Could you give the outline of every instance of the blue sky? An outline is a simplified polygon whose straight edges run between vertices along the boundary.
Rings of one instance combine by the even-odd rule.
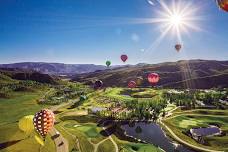
[[[179,0],[184,4],[191,1],[193,7],[200,7],[195,16],[203,16],[203,20],[197,21],[195,24],[204,30],[198,31],[191,29],[188,30],[190,34],[188,35],[183,32],[182,37],[184,46],[181,52],[177,53],[174,49],[177,39],[172,33],[168,33],[162,41],[158,45],[150,47],[153,43],[163,32],[159,30],[160,24],[135,24],[136,20],[147,18],[158,18],[157,11],[162,10],[161,5],[155,1],[155,5],[151,5],[145,0],[38,0],[0,0],[0,63],[8,63],[32,61],[37,62],[85,63],[104,64],[106,60],[111,60],[113,64],[121,64],[120,55],[124,53],[129,56],[128,64],[147,63],[158,63],[168,61],[174,61],[184,59],[205,59],[228,60],[228,13],[218,9],[214,0]],[[170,0],[164,0],[170,8],[171,7]]]

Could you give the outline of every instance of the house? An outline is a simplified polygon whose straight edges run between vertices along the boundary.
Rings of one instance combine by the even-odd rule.
[[[100,107],[93,107],[92,109],[91,107],[91,111],[93,114],[97,114],[95,113],[100,112],[106,110],[106,108]]]
[[[192,138],[202,143],[204,142],[202,138],[203,137],[209,136],[220,135],[221,133],[221,131],[219,127],[215,126],[210,126],[206,128],[202,128],[190,129],[190,131]]]

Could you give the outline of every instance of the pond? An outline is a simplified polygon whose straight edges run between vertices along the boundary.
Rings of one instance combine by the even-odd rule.
[[[169,152],[173,151],[186,152],[193,152],[195,151],[191,150],[184,146],[179,144],[175,144],[168,138],[167,137],[164,132],[159,125],[153,122],[149,123],[143,122],[135,122],[134,124],[130,123],[121,125],[121,128],[125,131],[126,135],[130,136],[134,136],[133,137],[147,142],[159,147],[165,151]]]

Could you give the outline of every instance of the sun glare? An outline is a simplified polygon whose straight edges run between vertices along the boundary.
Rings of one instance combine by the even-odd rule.
[[[175,1],[173,1],[173,5],[169,5],[169,6],[161,0],[160,3],[162,7],[162,11],[161,9],[159,12],[160,17],[159,18],[160,24],[164,30],[162,31],[166,31],[165,29],[171,29],[172,33],[177,37],[177,41],[181,43],[183,42],[182,37],[183,33],[189,33],[187,32],[191,29],[197,30],[201,30],[200,29],[195,23],[196,21],[200,19],[196,14],[199,8],[195,7],[190,3],[185,4],[180,1],[177,2],[179,3],[175,3]]]
[[[174,25],[175,26],[180,26],[182,24],[183,20],[183,18],[178,14],[174,14],[170,16],[169,20],[170,24]]]

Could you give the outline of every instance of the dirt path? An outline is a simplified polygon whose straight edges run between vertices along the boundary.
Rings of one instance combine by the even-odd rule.
[[[56,152],[67,152],[69,151],[68,147],[69,149],[68,145],[68,141],[64,138],[63,137],[61,134],[59,136],[53,139],[56,147]],[[53,136],[51,137],[56,136],[56,134],[57,130],[54,128],[50,131],[50,135]]]
[[[104,139],[98,143],[96,144],[95,144],[91,142],[90,142],[94,147],[94,152],[97,152],[99,145],[106,141],[107,140],[109,140],[109,138],[106,138]]]
[[[59,132],[59,135],[57,135],[57,128],[56,130],[53,126],[53,128],[50,132],[50,134],[53,138],[55,136],[57,137],[52,140],[54,141],[56,148],[56,152],[67,152],[69,151],[68,142]],[[75,100],[73,101],[72,101],[58,105],[51,107],[50,110],[54,111],[58,110],[58,109],[63,107],[72,105],[79,100]]]
[[[118,146],[111,136],[111,134],[108,138],[110,139],[113,144],[115,148],[115,152],[119,152]],[[103,127],[103,131],[104,130],[107,128]]]

